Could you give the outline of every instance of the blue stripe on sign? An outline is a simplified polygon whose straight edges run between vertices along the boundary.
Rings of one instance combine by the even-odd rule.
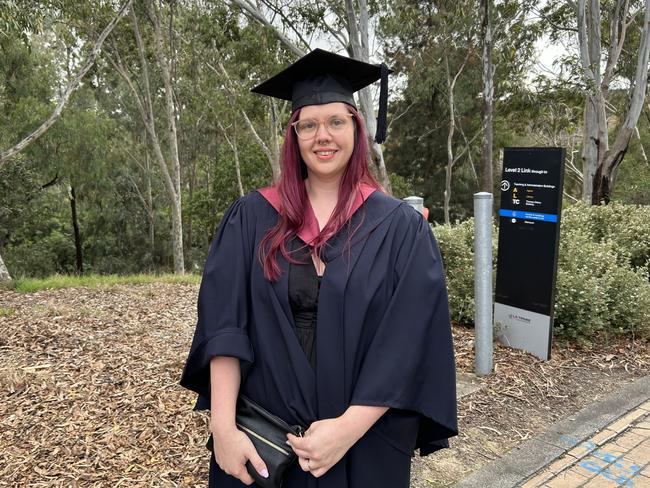
[[[552,214],[538,213],[522,211],[512,210],[500,209],[499,214],[502,217],[508,217],[520,219],[536,220],[540,221],[553,222],[557,222],[557,214]]]

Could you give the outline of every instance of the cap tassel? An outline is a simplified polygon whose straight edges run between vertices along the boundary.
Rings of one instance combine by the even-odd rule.
[[[375,143],[381,144],[386,140],[387,124],[388,85],[388,81],[389,69],[383,62],[380,67],[381,71],[380,88],[379,107],[377,121],[377,125],[375,137]]]

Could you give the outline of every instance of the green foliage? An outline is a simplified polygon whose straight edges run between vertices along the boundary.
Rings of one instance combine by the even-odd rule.
[[[32,0],[0,0],[0,38],[5,37],[18,36],[27,43],[29,41],[28,34],[40,31],[43,27],[44,20],[47,15],[48,8],[60,8],[63,2],[56,0],[48,0],[36,2]]]
[[[443,258],[445,268],[451,315],[452,320],[461,324],[473,323],[475,311],[474,292],[474,219],[471,218],[463,222],[452,226],[448,225],[437,225],[432,228],[439,245]],[[492,230],[493,242],[493,261],[494,265],[493,276],[496,272],[496,247],[498,231],[494,226]]]
[[[650,288],[647,273],[630,267],[617,261],[618,250],[612,240],[597,242],[591,239],[582,229],[566,227],[562,234],[558,270],[555,311],[555,331],[561,337],[581,338],[587,340],[595,333],[641,332],[650,332]]]
[[[38,276],[46,276],[56,273],[69,273],[74,272],[74,249],[71,245],[70,238],[62,229],[57,228],[49,231],[47,235],[41,237],[37,235],[34,240],[27,239],[19,243],[8,246],[8,252],[5,257],[6,266],[11,272],[13,276],[33,275]]]
[[[555,324],[562,336],[588,338],[591,333],[604,332],[608,333],[629,332],[650,333],[650,285],[648,278],[650,259],[650,207],[615,203],[605,206],[591,206],[581,203],[565,209],[562,218],[562,238],[560,246]]]
[[[578,203],[563,210],[556,289],[555,314],[555,336],[588,341],[595,334],[610,334],[631,333],[650,336],[650,285],[649,278],[650,252],[650,207],[614,203],[607,206],[590,206]],[[474,323],[473,222],[469,220],[453,227],[445,226],[434,227],[434,233],[438,239],[446,269],[452,319],[460,323]],[[493,256],[496,256],[496,237],[493,241]]]
[[[75,189],[85,273],[161,272],[172,267],[170,204],[165,179],[138,110],[139,101],[108,59],[123,64],[138,85],[142,71],[131,23],[125,19],[118,24],[104,47],[103,54],[65,108],[62,116],[40,139],[2,169],[0,185],[0,251],[13,277],[40,276],[75,271],[75,254],[69,195],[70,186]],[[170,6],[161,4],[159,12],[165,24],[173,25],[175,95],[178,103],[179,141],[185,253],[187,269],[201,269],[215,229],[224,210],[239,196],[231,147],[226,143],[225,136],[237,142],[244,192],[269,184],[271,172],[267,160],[242,117],[243,108],[263,140],[269,137],[268,105],[248,89],[292,58],[281,49],[274,34],[260,28],[223,4],[175,4],[172,19]],[[41,33],[33,34],[28,45],[15,36],[0,37],[0,149],[6,149],[41,123],[51,113],[58,92],[85,56],[84,50],[115,13],[111,4],[85,4],[79,7],[66,3],[59,9],[52,4],[51,18],[66,18]],[[169,161],[166,118],[159,66],[153,52],[152,26],[141,3],[136,3],[152,91],[154,118],[164,157]],[[216,67],[223,63],[231,78],[228,84]],[[280,119],[286,118],[286,104],[277,106]]]
[[[448,163],[447,144],[450,118],[448,96],[447,65],[452,78],[465,63],[454,88],[455,131],[452,143],[454,155],[459,158],[454,165],[451,186],[451,220],[466,219],[471,215],[472,195],[478,188],[477,174],[481,153],[482,109],[482,46],[480,36],[481,13],[476,2],[419,2],[401,0],[393,2],[380,16],[378,31],[383,41],[388,63],[404,81],[404,89],[391,98],[390,110],[394,117],[385,148],[387,169],[404,178],[416,195],[422,195],[434,221],[442,221],[445,184],[445,167]],[[511,122],[502,120],[503,107],[515,91],[526,85],[524,81],[533,59],[535,41],[540,35],[539,26],[527,20],[538,3],[532,0],[494,2],[492,10],[494,78],[494,161],[499,160],[498,150],[511,140]],[[526,113],[520,119],[529,120]]]
[[[647,269],[650,263],[650,206],[644,205],[632,205],[613,202],[605,206],[593,206],[582,203],[575,204],[567,208],[562,214],[562,229],[579,229],[592,242],[602,244],[612,242],[612,250],[618,264],[629,267],[634,270]]]
[[[413,196],[414,192],[412,188],[407,179],[393,172],[389,172],[389,178],[391,186],[393,196],[396,198],[402,199],[409,196]]]

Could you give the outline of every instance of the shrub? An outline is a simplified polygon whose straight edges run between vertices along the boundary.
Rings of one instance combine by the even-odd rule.
[[[555,330],[559,337],[586,338],[595,333],[640,332],[648,332],[650,325],[650,285],[648,281],[647,270],[640,268],[635,269],[627,263],[619,260],[620,256],[626,253],[613,241],[608,239],[598,242],[581,228],[565,226],[563,222],[559,254],[555,309]]]
[[[650,338],[650,287],[649,276],[650,254],[650,207],[615,203],[605,206],[591,206],[581,203],[565,208],[562,218],[555,305],[555,336],[587,340],[594,334],[638,333]],[[455,226],[437,226],[433,229],[439,243],[446,269],[452,320],[471,325],[474,319],[473,221],[469,220]],[[499,233],[493,229],[493,256],[496,256],[496,241]]]
[[[583,203],[578,203],[567,207],[562,216],[562,229],[580,229],[591,241],[599,243],[610,240],[614,245],[613,250],[619,263],[634,268],[632,269],[644,268],[648,269],[650,262],[650,206],[632,205],[613,202],[605,206],[593,206]]]
[[[450,305],[451,317],[453,321],[463,324],[473,324],[475,311],[474,288],[474,220],[471,218],[454,226],[446,225],[433,226],[433,230],[443,256]],[[494,268],[493,277],[496,273],[496,243],[498,235],[498,229],[493,225],[492,235]]]

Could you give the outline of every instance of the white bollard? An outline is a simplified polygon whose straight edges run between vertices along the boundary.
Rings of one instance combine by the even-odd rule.
[[[493,368],[493,304],[492,281],[492,226],[493,194],[485,192],[474,193],[475,240],[474,253],[475,277],[475,373],[480,376],[490,374]]]
[[[422,197],[414,196],[410,196],[403,199],[403,200],[421,213],[423,212],[423,199]]]

